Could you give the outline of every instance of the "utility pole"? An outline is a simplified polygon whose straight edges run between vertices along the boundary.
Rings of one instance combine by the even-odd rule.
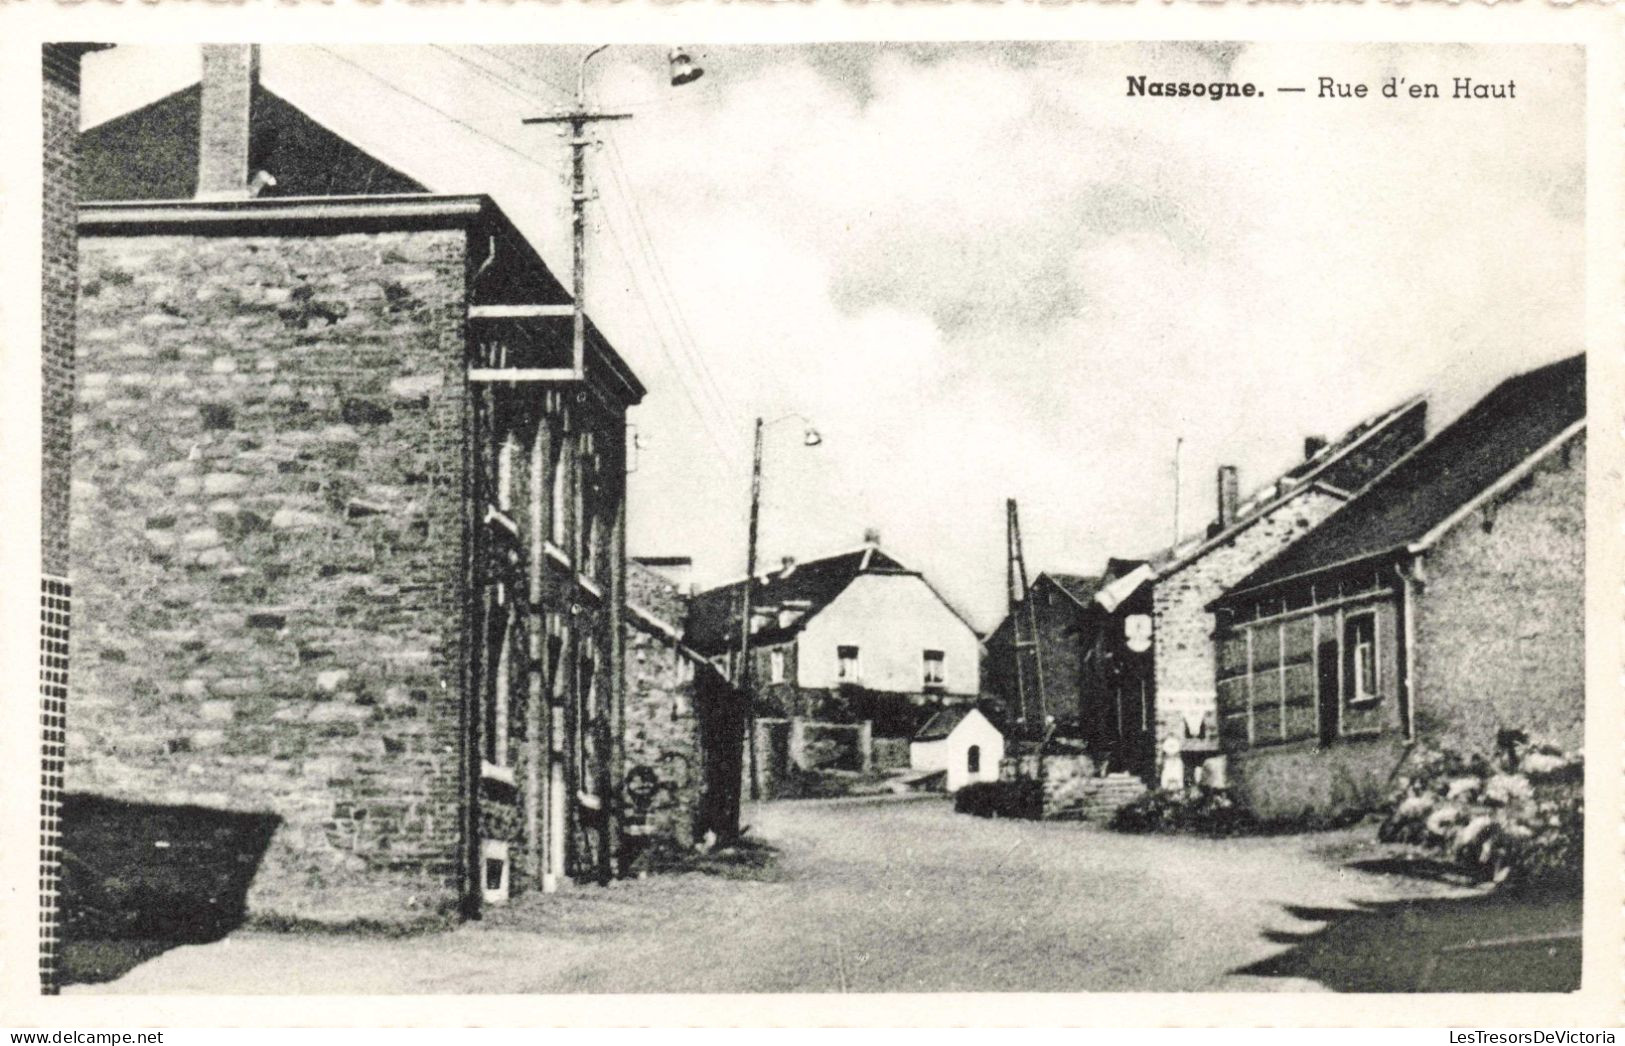
[[[750,643],[753,587],[756,570],[763,448],[764,420],[759,415],[755,420],[750,504],[749,511],[746,576],[743,587],[740,632],[740,665],[737,677],[740,689],[746,703],[746,718],[748,767],[750,779],[750,797],[753,802],[760,800],[759,773]]]
[[[1020,529],[1018,504],[1015,499],[1007,499],[1007,608],[1011,626],[1017,690],[1017,714],[1024,733],[1032,733],[1032,721],[1029,710],[1026,663],[1030,653],[1038,706],[1037,725],[1041,732],[1047,724],[1047,703],[1044,691],[1041,648],[1039,642],[1036,608],[1031,598]],[[1021,625],[1026,618],[1027,630],[1024,640]]]

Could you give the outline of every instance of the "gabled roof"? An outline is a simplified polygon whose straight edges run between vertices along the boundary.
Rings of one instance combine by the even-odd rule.
[[[918,742],[927,742],[943,740],[947,738],[967,719],[973,714],[981,714],[979,709],[974,705],[959,705],[945,708],[938,712],[915,734],[912,740]],[[983,716],[994,729],[1004,733],[991,719]]]
[[[1420,544],[1501,479],[1572,434],[1585,420],[1585,358],[1582,353],[1505,380],[1452,424],[1398,462],[1315,529],[1233,586],[1224,598],[1321,571],[1387,555]]]
[[[795,623],[783,628],[772,624],[751,634],[753,645],[780,642],[799,632],[804,623],[838,597],[854,579],[863,574],[918,575],[875,546],[864,547],[792,565],[757,576],[752,587],[752,606],[759,611],[795,603],[802,612]],[[696,594],[691,601],[685,636],[690,645],[710,656],[732,650],[739,640],[739,617],[745,580],[740,580]]]
[[[1270,484],[1256,492],[1239,506],[1234,522],[1215,533],[1179,545],[1152,557],[1158,579],[1174,574],[1200,559],[1213,549],[1227,543],[1232,537],[1265,517],[1286,501],[1308,488],[1315,487],[1338,498],[1348,498],[1352,491],[1326,483],[1324,477],[1339,472],[1339,466],[1352,461],[1354,474],[1371,467],[1371,461],[1359,462],[1353,460],[1360,448],[1368,445],[1384,431],[1412,416],[1419,427],[1426,417],[1426,399],[1418,395],[1358,423],[1319,451],[1311,458],[1298,464]],[[1375,478],[1367,471],[1366,479]]]
[[[191,199],[197,188],[201,86],[196,84],[86,130],[80,135],[80,199],[86,201]],[[252,148],[249,171],[268,171],[277,181],[260,192],[262,196],[392,195],[429,192],[426,187],[321,125],[297,107],[257,84],[252,93]]]
[[[1039,579],[1048,578],[1058,588],[1081,607],[1086,607],[1103,583],[1101,578],[1082,575],[1045,572],[1039,575]]]

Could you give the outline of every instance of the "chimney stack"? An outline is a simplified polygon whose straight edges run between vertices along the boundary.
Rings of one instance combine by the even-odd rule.
[[[1304,442],[1304,460],[1311,460],[1324,450],[1328,443],[1326,437],[1318,435],[1306,436]]]
[[[789,575],[794,569],[796,565],[796,558],[791,555],[786,555],[781,558],[782,575]]]
[[[877,547],[880,543],[880,533],[878,529],[870,527],[865,529],[863,536],[863,545],[870,547]]]
[[[247,199],[253,194],[249,182],[250,177],[251,121],[254,95],[259,79],[259,48],[251,44],[207,44],[202,46],[202,74],[199,125],[197,198],[201,200]]]
[[[1217,523],[1220,530],[1227,528],[1235,522],[1239,500],[1239,484],[1237,467],[1232,465],[1221,465],[1217,472],[1217,496],[1218,518]]]

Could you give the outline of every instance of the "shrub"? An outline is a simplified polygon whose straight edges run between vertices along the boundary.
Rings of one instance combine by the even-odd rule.
[[[1399,779],[1379,835],[1384,841],[1414,844],[1433,850],[1465,870],[1484,879],[1520,887],[1573,888],[1580,884],[1584,839],[1583,756],[1547,744],[1529,743],[1521,732],[1503,730],[1495,756],[1464,755],[1447,749],[1428,748],[1414,753],[1408,774]]]
[[[1199,786],[1185,791],[1158,791],[1148,793],[1117,809],[1107,827],[1126,833],[1178,833],[1217,837],[1292,834],[1341,828],[1357,822],[1365,815],[1356,810],[1329,816],[1307,810],[1295,816],[1263,819],[1236,803],[1225,789]]]
[[[955,795],[955,812],[987,817],[1040,819],[1042,811],[1042,782],[1028,780],[979,782],[964,786]]]
[[[1117,809],[1108,826],[1114,830],[1129,833],[1189,833],[1213,836],[1247,834],[1256,829],[1258,823],[1251,813],[1238,805],[1221,789],[1201,787],[1188,791],[1156,791],[1148,793]]]

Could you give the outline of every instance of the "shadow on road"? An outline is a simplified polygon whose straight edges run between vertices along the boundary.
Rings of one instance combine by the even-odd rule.
[[[1291,946],[1280,954],[1233,972],[1244,975],[1309,979],[1339,992],[1563,992],[1579,990],[1581,961],[1581,906],[1579,897],[1517,897],[1496,893],[1472,897],[1356,904],[1350,908],[1284,907],[1297,920],[1326,924],[1321,928],[1302,933],[1268,931],[1264,936],[1272,942]]]
[[[136,966],[174,947],[220,940],[244,922],[247,893],[281,818],[269,813],[244,813],[190,806],[133,803],[80,794],[68,794],[63,802],[63,910],[65,925],[61,983],[104,983],[121,977]]]

